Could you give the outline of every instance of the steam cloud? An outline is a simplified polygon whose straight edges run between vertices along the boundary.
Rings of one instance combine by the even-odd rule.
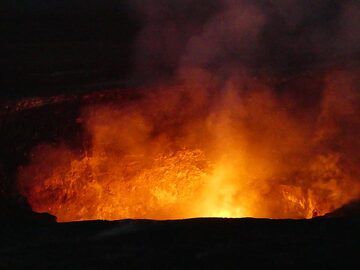
[[[148,80],[158,86],[145,89],[138,100],[103,105],[86,109],[84,113],[84,127],[91,136],[90,156],[82,157],[69,149],[46,147],[35,149],[33,161],[19,172],[20,189],[35,210],[42,211],[49,209],[62,220],[129,217],[172,218],[207,215],[225,216],[308,217],[318,214],[324,214],[360,196],[360,105],[358,60],[360,39],[360,7],[356,1],[288,1],[182,0],[134,1],[143,25],[137,40],[135,73],[138,78]],[[281,79],[299,75],[296,86],[290,89],[281,84]],[[306,74],[312,74],[308,80]]]

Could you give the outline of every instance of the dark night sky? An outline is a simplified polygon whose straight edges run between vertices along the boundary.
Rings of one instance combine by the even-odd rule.
[[[131,64],[130,58],[132,53],[133,42],[139,28],[134,10],[125,5],[122,1],[47,1],[34,0],[30,1],[10,1],[5,10],[0,29],[2,35],[1,54],[2,64],[1,71],[2,75],[0,81],[1,91],[0,96],[4,98],[16,98],[24,96],[45,95],[51,95],[65,92],[73,92],[78,86],[116,80],[121,80],[128,75]]]
[[[359,2],[355,0],[333,1],[328,0],[316,1],[273,1],[189,0],[179,1],[162,0],[92,1],[80,0],[62,1],[58,0],[2,1],[1,46],[1,64],[0,98],[17,98],[27,96],[50,95],[87,90],[111,83],[119,84],[166,76],[179,67],[184,60],[196,65],[196,55],[209,48],[221,52],[208,58],[201,65],[207,69],[220,70],[231,60],[234,66],[240,64],[250,69],[277,73],[287,71],[295,72],[334,65],[358,65],[360,8]],[[238,43],[230,36],[214,37],[207,43],[208,36],[217,31],[215,25],[228,24],[223,30],[232,29],[237,22],[232,20],[227,13],[233,9],[241,11],[245,7],[251,6],[265,18],[256,42],[252,42],[246,37]],[[191,41],[194,37],[200,39],[200,48],[191,48]],[[250,11],[250,22],[253,15]]]

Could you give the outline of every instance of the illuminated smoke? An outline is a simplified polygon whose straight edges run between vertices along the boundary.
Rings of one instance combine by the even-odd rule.
[[[162,219],[207,216],[239,217],[306,218],[327,213],[360,196],[359,145],[360,120],[359,71],[351,58],[358,53],[359,35],[359,8],[355,1],[317,1],[313,3],[298,1],[164,1],[137,1],[144,26],[137,40],[135,78],[152,82],[156,85],[139,90],[139,98],[130,100],[121,99],[84,108],[81,119],[91,143],[82,154],[64,145],[56,146],[42,145],[35,148],[30,163],[19,169],[19,187],[35,211],[53,213],[61,221],[93,219],[148,218]],[[296,89],[282,89],[271,80],[304,75]],[[305,73],[317,74],[319,83],[306,79]]]

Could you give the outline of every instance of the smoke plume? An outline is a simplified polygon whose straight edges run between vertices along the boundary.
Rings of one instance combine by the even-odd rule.
[[[358,165],[360,161],[360,127],[359,62],[355,59],[359,54],[359,6],[356,1],[237,1],[231,0],[215,1],[172,1],[168,0],[154,1],[135,1],[143,26],[137,39],[135,74],[138,80],[144,80],[150,85],[137,90],[137,98],[126,100],[120,99],[83,108],[82,125],[91,142],[86,151],[79,153],[65,145],[57,146],[42,145],[34,149],[31,163],[19,170],[19,187],[35,211],[49,211],[62,221],[101,218],[105,219],[132,218],[180,218],[201,216],[303,218],[325,214],[360,197],[360,173]]]

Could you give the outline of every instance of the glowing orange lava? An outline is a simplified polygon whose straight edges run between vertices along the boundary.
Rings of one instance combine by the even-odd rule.
[[[340,74],[335,82],[328,79],[317,115],[293,114],[286,100],[277,97],[273,90],[253,79],[233,81],[218,89],[208,85],[189,83],[184,85],[144,90],[140,98],[132,100],[115,100],[110,103],[94,105],[84,108],[81,118],[86,131],[91,137],[91,146],[81,153],[64,145],[52,146],[44,144],[34,148],[30,163],[19,170],[19,188],[35,211],[52,213],[61,221],[134,218],[171,219],[197,217],[240,217],[305,218],[324,214],[360,196],[360,184],[349,169],[349,154],[333,146],[339,133],[347,131],[338,127],[336,120],[345,118],[351,122],[354,129],[359,123],[357,102],[358,97],[351,96],[353,89],[350,75]],[[345,104],[335,105],[334,99],[338,94],[337,82],[342,81],[341,92],[348,92],[353,99]],[[338,106],[346,106],[345,112]]]

